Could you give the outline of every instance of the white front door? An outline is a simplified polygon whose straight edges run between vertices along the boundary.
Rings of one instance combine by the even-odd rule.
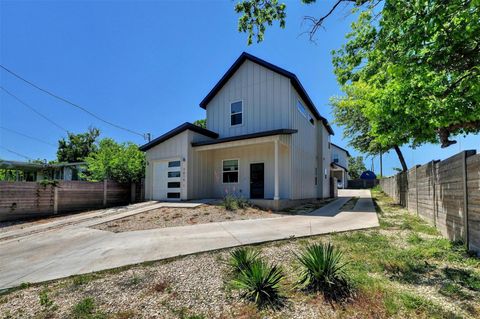
[[[181,200],[181,160],[171,160],[169,161],[163,161],[155,162],[153,170],[154,170],[153,189],[153,200]]]

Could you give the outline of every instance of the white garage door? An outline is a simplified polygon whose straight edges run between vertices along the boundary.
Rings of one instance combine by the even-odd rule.
[[[154,163],[154,167],[153,194],[153,199],[158,200],[180,200],[181,194],[181,160],[172,160],[170,161],[162,161]]]

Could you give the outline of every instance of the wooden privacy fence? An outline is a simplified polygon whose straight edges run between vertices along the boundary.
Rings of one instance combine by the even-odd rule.
[[[469,249],[480,255],[480,155],[473,150],[469,150],[460,153],[442,161],[432,161],[424,165],[413,167],[409,171],[400,173],[394,176],[386,178],[380,180],[380,188],[398,203],[406,207],[411,212],[415,213],[437,228],[446,237],[454,241],[463,240]]]
[[[75,181],[58,181],[50,183],[34,182],[6,182],[0,181],[0,221],[6,221],[52,215],[61,213],[93,209],[105,207],[122,205],[143,200],[142,183],[134,184],[121,184],[110,181],[97,182]]]

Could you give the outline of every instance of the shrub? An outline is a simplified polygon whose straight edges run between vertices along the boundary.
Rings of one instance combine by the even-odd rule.
[[[250,207],[250,203],[244,198],[231,195],[226,195],[223,199],[221,205],[226,209],[232,211],[239,209],[244,209]]]
[[[48,295],[48,291],[46,288],[39,293],[39,302],[42,307],[42,311],[45,312],[51,312],[55,311],[58,307],[57,306],[54,302]]]
[[[235,274],[240,274],[244,270],[249,269],[253,262],[259,259],[259,252],[251,248],[247,247],[241,247],[232,251],[230,254],[229,264]]]
[[[252,301],[260,308],[269,307],[278,308],[282,303],[283,297],[280,292],[280,284],[284,278],[281,268],[276,265],[270,265],[261,259],[257,259],[252,262],[248,268],[242,270],[232,282],[233,287],[242,291],[241,297],[251,301]]]
[[[339,300],[349,296],[351,291],[351,287],[344,271],[346,263],[342,262],[343,255],[341,251],[335,249],[331,243],[325,244],[313,244],[305,247],[300,255],[296,256],[302,267],[298,284],[304,289],[317,292],[323,292],[327,299]]]
[[[96,306],[93,298],[89,297],[86,298],[82,300],[74,306],[72,314],[73,315],[72,317],[76,319],[102,319],[107,318],[105,314],[101,312],[96,310]]]

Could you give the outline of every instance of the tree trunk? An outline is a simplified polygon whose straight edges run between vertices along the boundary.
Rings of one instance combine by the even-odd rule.
[[[402,171],[404,171],[404,172],[408,170],[408,168],[406,164],[405,160],[401,151],[398,145],[394,146],[394,149],[396,152],[402,167]]]

